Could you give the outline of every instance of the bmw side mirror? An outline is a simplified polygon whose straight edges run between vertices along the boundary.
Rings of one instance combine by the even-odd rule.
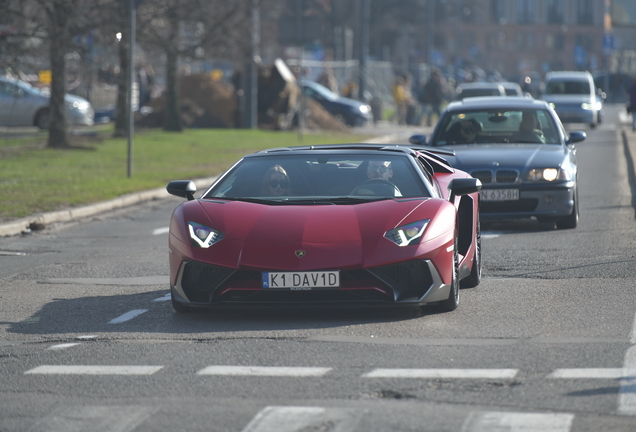
[[[454,179],[449,183],[448,188],[450,192],[449,201],[453,202],[455,197],[475,193],[481,190],[482,184],[480,180],[476,178],[466,178]]]
[[[422,134],[414,134],[416,135],[412,135],[409,139],[409,143],[420,146],[425,146],[426,144],[426,135]]]
[[[569,137],[567,141],[568,145],[583,141],[586,139],[586,133],[582,131],[574,131],[569,133]]]
[[[193,181],[187,180],[179,180],[175,181],[170,181],[166,188],[166,189],[169,194],[190,200],[194,200],[194,194],[196,191],[196,186]]]

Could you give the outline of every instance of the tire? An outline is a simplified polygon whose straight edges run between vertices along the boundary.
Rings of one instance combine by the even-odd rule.
[[[482,274],[482,260],[481,237],[480,224],[479,219],[477,223],[476,245],[476,249],[472,267],[469,276],[461,280],[460,285],[463,288],[472,288],[478,286],[481,280]]]
[[[458,308],[459,302],[459,296],[460,286],[458,278],[459,270],[458,266],[459,262],[457,247],[458,241],[457,232],[455,235],[453,258],[453,273],[452,278],[451,287],[448,299],[438,302],[437,305],[438,309],[445,312],[449,312],[454,310]]]
[[[579,214],[578,195],[575,191],[574,200],[574,204],[572,212],[570,215],[560,220],[556,221],[556,229],[572,229],[576,228],[578,224]]]
[[[190,313],[194,312],[195,309],[191,307],[179,302],[175,300],[174,296],[171,291],[171,299],[172,305],[174,309],[177,313],[181,313],[185,314],[186,313]]]
[[[50,117],[49,110],[47,109],[42,109],[37,113],[35,118],[34,121],[34,125],[38,127],[40,129],[44,130],[49,128]]]

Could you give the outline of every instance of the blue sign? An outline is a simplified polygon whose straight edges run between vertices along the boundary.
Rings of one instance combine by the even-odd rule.
[[[612,33],[605,33],[603,37],[603,51],[605,54],[609,54],[613,52],[614,50],[614,37]]]
[[[587,56],[586,50],[580,45],[576,45],[574,51],[574,61],[577,66],[581,67],[585,66],[586,62]]]

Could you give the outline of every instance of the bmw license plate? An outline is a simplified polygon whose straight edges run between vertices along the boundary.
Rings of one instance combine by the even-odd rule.
[[[268,289],[284,288],[294,290],[310,290],[314,288],[339,288],[339,271],[320,271],[316,272],[262,272],[262,287]]]
[[[479,191],[480,199],[484,201],[504,201],[519,200],[519,189],[483,189]]]

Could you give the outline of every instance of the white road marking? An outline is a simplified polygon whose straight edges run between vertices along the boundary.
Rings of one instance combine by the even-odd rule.
[[[495,412],[471,412],[465,421],[463,426],[460,432],[566,432],[570,430],[574,418],[573,414],[533,413]]]
[[[151,375],[164,367],[162,366],[111,366],[93,365],[89,366],[77,365],[43,365],[27,371],[24,374],[69,375]]]
[[[630,342],[632,344],[636,344],[636,316],[633,321],[632,328],[632,329],[629,336]]]
[[[619,379],[623,377],[624,370],[621,368],[571,368],[567,369],[555,369],[547,378],[566,379]]]
[[[132,310],[108,322],[108,324],[119,324],[130,320],[148,311],[147,309],[140,309],[136,310]]]
[[[627,351],[625,357],[623,368],[623,378],[621,378],[620,383],[618,399],[618,411],[620,414],[633,416],[636,415],[636,345],[632,345]]]
[[[306,367],[270,367],[248,366],[209,366],[197,372],[197,375],[214,375],[247,376],[274,376],[297,377],[314,377],[323,376],[329,372],[332,368]]]
[[[517,369],[376,369],[361,376],[365,378],[430,378],[441,379],[445,378],[468,379],[511,379],[515,377],[518,371]]]
[[[482,232],[481,234],[481,238],[483,239],[487,239],[496,238],[500,236],[500,234],[490,233],[486,233]]]
[[[75,339],[86,340],[95,339],[96,337],[96,335],[81,335],[83,336],[79,336]]]
[[[63,349],[74,346],[79,345],[79,343],[62,343],[64,344],[59,344],[51,346],[47,349],[52,350],[56,350]]]
[[[319,421],[326,411],[325,408],[317,407],[277,407],[271,406],[265,408],[258,413],[241,432],[291,432],[303,430],[309,430],[312,423]]]
[[[152,234],[155,235],[161,235],[169,232],[169,227],[164,227],[160,228],[154,229]]]
[[[104,432],[130,432],[145,421],[157,408],[127,405],[129,406],[64,406],[52,412],[39,421],[31,432],[58,432],[81,431]]]
[[[151,301],[154,302],[158,302],[171,301],[171,294],[169,293],[164,296],[153,300]]]

